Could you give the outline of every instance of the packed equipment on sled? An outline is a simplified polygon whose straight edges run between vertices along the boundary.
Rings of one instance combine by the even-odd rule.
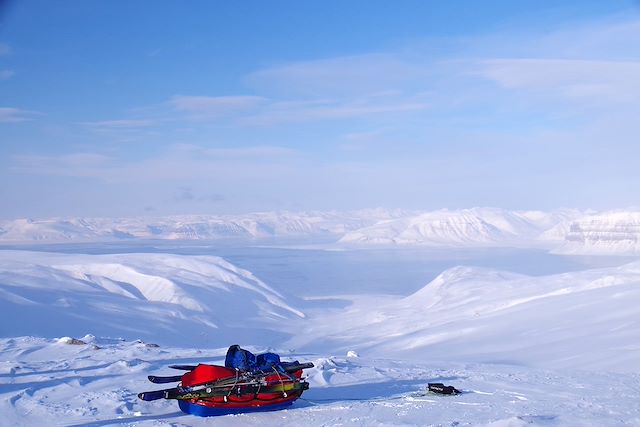
[[[279,355],[271,353],[254,354],[234,344],[228,349],[224,366],[201,364],[196,366],[184,365],[173,365],[172,368],[187,370],[183,375],[167,377],[149,376],[149,380],[155,383],[165,383],[181,381],[175,388],[139,393],[139,398],[147,401],[161,399],[177,399],[180,409],[187,413],[202,416],[208,416],[283,409],[293,403],[310,386],[302,377],[303,369],[314,367],[312,363],[286,362],[281,361]]]

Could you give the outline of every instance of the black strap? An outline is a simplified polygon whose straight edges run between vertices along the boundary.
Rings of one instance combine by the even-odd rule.
[[[439,394],[450,395],[456,395],[462,393],[454,387],[452,386],[447,386],[441,383],[428,383],[428,390],[435,393]]]

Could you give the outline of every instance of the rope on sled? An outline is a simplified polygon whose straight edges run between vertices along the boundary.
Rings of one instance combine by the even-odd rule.
[[[274,367],[276,366],[272,366],[273,371],[275,372],[279,379],[283,395],[283,397],[287,398],[287,394],[285,390],[284,383],[280,374],[276,368]]]

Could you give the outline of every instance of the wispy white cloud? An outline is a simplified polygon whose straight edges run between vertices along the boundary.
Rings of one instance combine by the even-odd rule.
[[[199,111],[212,109],[216,111],[219,109],[232,108],[243,108],[252,107],[264,101],[264,98],[256,96],[220,96],[216,97],[210,96],[184,96],[178,95],[171,98],[170,103],[174,108],[180,111]]]
[[[195,177],[215,176],[220,170],[235,170],[234,174],[238,174],[250,167],[255,169],[256,165],[277,162],[290,161],[300,154],[296,151],[285,147],[273,146],[211,148],[190,144],[177,144],[156,155],[140,160],[119,159],[101,154],[83,152],[60,155],[15,155],[11,157],[12,171],[29,174],[83,177],[94,177],[109,181],[127,181],[134,177],[137,181],[154,180],[191,179]]]
[[[296,122],[309,122],[367,117],[383,114],[392,114],[412,112],[428,108],[429,104],[423,99],[414,95],[402,95],[395,91],[387,91],[358,97],[348,96],[336,98],[295,97],[280,99],[274,99],[258,96],[225,96],[221,97],[201,96],[175,96],[168,101],[174,112],[184,114],[184,118],[206,122],[227,121],[231,120],[241,126],[250,125],[272,125]],[[174,114],[171,120],[175,121],[182,119]]]
[[[32,120],[38,116],[43,114],[39,112],[10,107],[0,107],[0,123],[11,123],[22,122]]]
[[[337,148],[345,152],[365,152],[365,150],[369,150],[373,146],[385,142],[386,135],[389,129],[377,129],[377,130],[350,132],[340,136],[345,142],[340,143]]]
[[[270,145],[255,146],[223,147],[216,147],[214,148],[196,144],[181,143],[174,144],[166,151],[172,155],[177,155],[194,156],[200,158],[211,156],[222,158],[245,158],[286,156],[298,153],[296,150],[280,146]]]
[[[342,136],[344,139],[351,142],[366,142],[379,139],[383,135],[385,134],[386,130],[378,129],[379,130],[364,131],[354,132],[350,132]]]
[[[8,55],[11,53],[11,49],[9,45],[5,43],[0,43],[0,56],[3,56]]]
[[[118,120],[110,120],[87,122],[82,122],[81,124],[88,126],[93,129],[98,131],[121,130],[126,130],[148,128],[158,124],[158,121],[154,119],[122,119]]]
[[[103,174],[105,167],[110,165],[111,159],[101,154],[91,153],[73,153],[71,154],[51,156],[39,155],[18,155],[12,156],[12,170],[19,173],[39,175],[71,176],[76,177],[97,177]]]
[[[596,99],[600,103],[609,104],[613,102],[629,101],[636,102],[640,94],[640,62],[553,59],[541,58],[529,58],[525,59],[499,59],[482,61],[480,74],[507,89],[538,91],[545,91],[551,94],[574,98],[582,102],[586,98]]]
[[[204,154],[208,156],[222,158],[250,159],[277,158],[281,158],[298,154],[297,151],[289,148],[274,146],[256,146],[252,147],[230,148],[206,148],[201,150]]]
[[[11,78],[11,77],[15,75],[15,72],[12,70],[4,69],[6,70],[0,70],[0,80],[7,80]]]
[[[201,120],[213,119],[230,116],[253,109],[266,102],[265,98],[258,96],[241,95],[235,96],[190,96],[176,95],[167,102],[175,111],[187,114],[189,118]]]
[[[640,36],[640,14],[636,13],[604,17],[600,20],[565,26],[555,31],[534,37],[530,37],[526,40],[517,40],[521,51],[527,51],[532,56],[546,57],[559,59],[624,60],[631,60],[640,56],[640,45],[636,41]],[[514,50],[519,49],[514,45]]]
[[[280,95],[291,96],[331,97],[360,96],[397,89],[404,90],[409,82],[428,80],[431,75],[429,66],[422,58],[390,53],[375,53],[290,63],[257,71],[250,74],[245,79],[248,85],[266,93],[276,93]]]
[[[371,117],[375,115],[405,113],[423,110],[429,107],[428,103],[406,99],[392,100],[351,100],[317,101],[293,103],[289,102],[272,104],[255,115],[242,118],[242,123],[258,125],[268,125],[283,124],[293,122],[303,122]]]

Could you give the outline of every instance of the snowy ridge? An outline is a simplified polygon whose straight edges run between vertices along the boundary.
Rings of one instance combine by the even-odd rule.
[[[535,247],[556,248],[568,238],[577,242],[576,226],[573,221],[583,215],[577,210],[562,210],[550,212],[534,211],[511,211],[495,208],[474,208],[469,209],[423,212],[377,209],[348,212],[266,212],[241,215],[191,215],[151,218],[113,218],[25,219],[0,221],[0,243],[41,243],[92,242],[126,240],[221,240],[254,241],[264,240],[286,242],[295,240],[310,243],[318,242],[353,247],[388,246],[517,247]],[[611,250],[631,250],[629,245],[620,244],[611,246]],[[632,222],[628,225],[634,228],[635,220],[632,214],[627,219]],[[624,227],[624,219],[620,219],[618,227]]]
[[[53,336],[94,334],[104,336],[120,336],[174,344],[198,342],[222,345],[247,339],[256,344],[271,345],[287,342],[286,347],[314,351],[340,351],[355,350],[363,354],[438,359],[455,354],[457,359],[487,362],[506,359],[547,368],[568,367],[578,359],[584,368],[631,371],[640,369],[640,320],[636,317],[640,295],[640,261],[622,266],[546,276],[529,276],[491,269],[474,267],[457,267],[446,270],[419,291],[405,297],[372,295],[334,297],[349,302],[347,306],[299,309],[303,302],[277,292],[247,271],[238,268],[218,257],[157,254],[86,255],[41,253],[22,251],[0,251],[0,309],[12,322],[0,325],[0,336],[31,335]],[[599,346],[597,352],[584,348],[587,335],[589,346]],[[575,349],[585,349],[578,357]]]
[[[382,221],[374,225],[347,233],[340,239],[340,243],[362,245],[374,244],[379,245],[469,246],[537,246],[543,241],[538,239],[544,232],[577,213],[568,211],[548,213],[537,211],[526,211],[520,212],[494,208],[474,208],[459,210],[443,210],[424,213],[416,216]]]
[[[565,244],[556,252],[571,254],[640,254],[640,211],[613,211],[600,214],[587,216],[572,222],[565,237]]]
[[[0,325],[0,336],[35,335],[54,336],[62,333],[82,335],[88,332],[109,336],[133,336],[147,340],[163,340],[171,342],[192,342],[198,340],[221,342],[254,333],[253,330],[269,330],[271,335],[264,338],[265,344],[285,333],[286,320],[303,319],[304,314],[287,303],[284,296],[269,287],[250,273],[214,256],[185,256],[159,254],[83,255],[70,255],[16,251],[2,251],[0,259],[0,310],[15,322]],[[44,315],[48,319],[44,323],[40,321]]]
[[[351,306],[339,312],[325,313],[308,313],[313,327],[293,339],[292,346],[315,349],[314,342],[321,339],[342,351],[353,349],[360,353],[431,360],[461,360],[497,363],[502,362],[531,365],[547,368],[571,368],[612,370],[628,372],[640,372],[640,320],[637,315],[637,306],[640,301],[640,261],[620,267],[538,277],[531,277],[502,271],[472,267],[458,267],[447,270],[418,292],[404,298],[375,296],[351,297]],[[332,322],[326,324],[325,316],[331,317]]]

